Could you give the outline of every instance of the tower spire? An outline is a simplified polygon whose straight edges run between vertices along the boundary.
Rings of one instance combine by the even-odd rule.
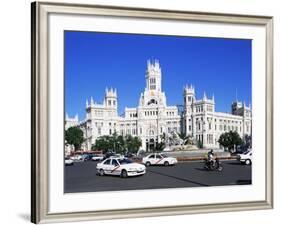
[[[207,100],[206,93],[204,90],[203,99],[203,100]]]
[[[91,96],[90,104],[93,105],[94,105],[94,102],[92,97]]]

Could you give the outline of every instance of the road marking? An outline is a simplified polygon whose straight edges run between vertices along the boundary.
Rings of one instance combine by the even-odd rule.
[[[162,158],[155,163],[157,164],[164,158]]]
[[[111,172],[112,173],[120,167],[120,165],[119,165],[115,167]]]

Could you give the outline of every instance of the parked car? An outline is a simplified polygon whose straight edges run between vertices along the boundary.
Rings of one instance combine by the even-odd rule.
[[[146,168],[143,164],[135,163],[129,159],[125,158],[112,157],[106,159],[102,162],[97,164],[96,169],[97,169],[97,173],[101,176],[106,175],[117,175],[123,178],[125,178],[129,176],[137,176],[142,175],[146,173]]]
[[[242,163],[247,165],[251,165],[252,163],[252,151],[251,149],[241,154],[238,154],[238,155],[237,159]]]
[[[91,153],[87,154],[83,154],[82,157],[82,161],[88,161],[92,160],[93,154],[89,154]]]
[[[177,159],[173,157],[170,157],[162,153],[152,153],[143,158],[142,162],[147,166],[154,165],[162,165],[166,166],[173,165],[177,164]]]
[[[75,156],[71,156],[70,159],[74,161],[83,161],[83,159],[82,155],[73,155]]]
[[[163,152],[169,152],[173,151],[173,149],[169,147],[165,147],[163,150]]]
[[[103,160],[104,156],[103,155],[93,154],[92,159],[94,161],[99,161]]]
[[[65,164],[66,166],[73,165],[74,165],[74,164],[73,160],[68,157],[66,157],[65,160]]]
[[[103,161],[104,160],[113,156],[115,156],[115,153],[113,152],[106,152],[103,157]]]
[[[135,158],[137,156],[135,154],[128,152],[124,155],[124,157],[129,158]]]

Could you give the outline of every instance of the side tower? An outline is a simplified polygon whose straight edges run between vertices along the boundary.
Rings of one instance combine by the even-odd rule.
[[[112,88],[108,89],[107,87],[105,91],[104,105],[108,108],[118,109],[117,108],[117,90]]]
[[[193,109],[193,105],[196,100],[195,95],[195,90],[194,86],[188,86],[188,85],[184,87],[184,91],[183,95],[184,99],[184,126],[185,134],[193,136],[193,123],[192,119]]]
[[[151,62],[149,59],[147,62],[147,67],[146,74],[145,79],[146,77],[146,86],[145,90],[148,91],[157,91],[161,92],[161,87],[162,77],[161,68],[158,60],[155,60]]]

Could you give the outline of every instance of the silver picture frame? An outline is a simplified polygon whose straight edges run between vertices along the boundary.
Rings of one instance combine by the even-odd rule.
[[[37,2],[31,4],[31,24],[32,30],[31,37],[32,51],[31,80],[32,122],[31,126],[32,130],[31,165],[31,222],[36,223],[76,221],[143,217],[176,215],[185,214],[219,212],[247,210],[269,209],[273,208],[273,18],[269,16],[240,15],[200,12],[175,11],[143,8],[133,8],[110,6]],[[49,205],[48,174],[48,122],[49,114],[48,59],[48,15],[52,13],[74,15],[95,15],[115,17],[124,17],[154,19],[160,19],[179,21],[192,21],[226,23],[241,25],[245,24],[263,26],[266,30],[266,55],[265,59],[266,69],[265,73],[266,105],[266,114],[265,148],[266,164],[265,171],[266,175],[265,200],[234,203],[233,202],[218,204],[185,205],[173,206],[164,205],[160,207],[155,207],[131,209],[107,210],[95,211],[50,213],[48,209]]]

